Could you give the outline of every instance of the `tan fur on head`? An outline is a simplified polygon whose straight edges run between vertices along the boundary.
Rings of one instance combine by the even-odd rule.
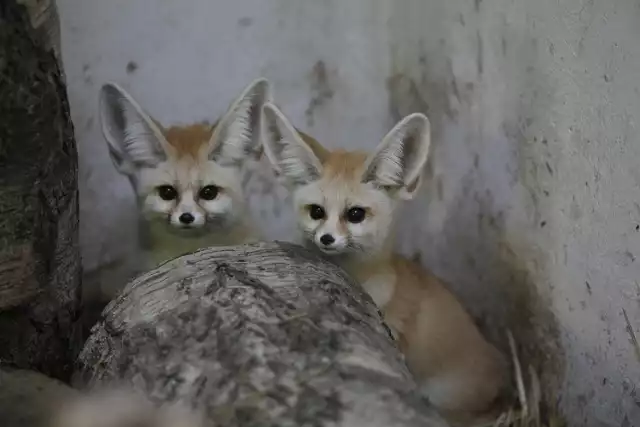
[[[223,117],[212,126],[202,123],[165,128],[147,114],[128,92],[115,83],[104,84],[100,93],[100,116],[102,129],[113,164],[120,173],[129,177],[139,202],[141,217],[148,227],[151,235],[151,246],[163,246],[162,251],[170,247],[176,248],[168,251],[169,258],[206,246],[244,243],[249,240],[245,229],[253,228],[246,225],[245,198],[242,183],[246,160],[254,158],[261,148],[260,136],[263,104],[271,100],[270,84],[264,79],[258,79],[247,86],[240,96],[232,103]],[[167,259],[163,254],[160,260]]]
[[[169,404],[157,407],[151,403],[142,395],[122,390],[110,389],[112,390],[93,391],[65,402],[56,412],[49,427],[204,427],[204,421],[202,417],[185,406],[178,404]]]
[[[363,152],[349,152],[342,150],[328,151],[312,138],[299,133],[276,106],[267,102],[264,107],[263,141],[265,153],[271,162],[277,174],[281,176],[292,190],[299,228],[307,242],[311,242],[327,254],[370,255],[384,249],[391,229],[391,221],[399,202],[413,197],[418,191],[423,169],[428,156],[430,141],[430,125],[426,116],[418,113],[406,117],[393,128],[371,154]],[[353,209],[364,211],[364,220],[360,221],[358,216]],[[310,210],[322,207],[323,215],[315,215]]]

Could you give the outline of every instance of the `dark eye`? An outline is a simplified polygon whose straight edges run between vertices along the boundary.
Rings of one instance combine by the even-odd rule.
[[[325,212],[324,210],[321,206],[313,204],[308,207],[310,217],[314,220],[320,220],[324,218],[325,216]]]
[[[219,191],[218,187],[211,185],[209,185],[202,188],[199,193],[199,197],[202,199],[207,200],[214,200],[217,196]]]
[[[359,223],[363,221],[365,219],[366,213],[365,209],[364,209],[360,207],[351,207],[346,213],[346,217],[349,222],[354,223]]]
[[[170,201],[176,199],[178,195],[177,191],[173,186],[167,185],[163,185],[158,187],[157,186],[157,191],[160,198],[166,201]]]

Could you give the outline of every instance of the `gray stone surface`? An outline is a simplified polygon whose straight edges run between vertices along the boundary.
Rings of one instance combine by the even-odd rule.
[[[34,371],[13,369],[2,366],[0,370],[0,424],[4,427],[47,427],[52,415],[55,411],[59,404],[76,395],[75,391],[63,383]]]

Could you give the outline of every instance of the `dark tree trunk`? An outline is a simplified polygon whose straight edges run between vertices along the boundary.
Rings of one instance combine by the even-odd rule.
[[[122,385],[122,381],[135,392],[141,392],[157,403],[170,402],[185,403],[205,413],[212,425],[219,426],[446,426],[425,401],[421,399],[389,332],[369,297],[337,267],[301,247],[283,243],[263,243],[235,247],[206,249],[171,261],[137,278],[107,307],[80,355],[75,385],[90,386]]]
[[[0,5],[0,360],[2,364],[37,370],[57,378],[68,379],[80,344],[76,319],[79,312],[81,271],[78,244],[77,154],[64,81],[59,61],[59,43],[57,14],[53,1],[17,0],[1,0]]]

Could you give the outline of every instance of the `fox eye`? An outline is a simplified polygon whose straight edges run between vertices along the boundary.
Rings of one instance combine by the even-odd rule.
[[[320,220],[324,218],[325,216],[325,212],[324,210],[321,206],[314,204],[308,206],[309,212],[310,217],[314,220]]]
[[[207,200],[214,200],[217,196],[219,191],[218,187],[217,187],[213,185],[208,185],[200,189],[199,193],[199,197],[202,199]]]
[[[349,209],[348,209],[346,213],[346,217],[349,222],[352,223],[359,223],[363,221],[365,219],[366,213],[365,209],[361,207],[353,207]]]
[[[162,200],[169,201],[174,200],[177,198],[178,194],[177,190],[172,186],[168,185],[163,185],[156,188],[159,196]]]

